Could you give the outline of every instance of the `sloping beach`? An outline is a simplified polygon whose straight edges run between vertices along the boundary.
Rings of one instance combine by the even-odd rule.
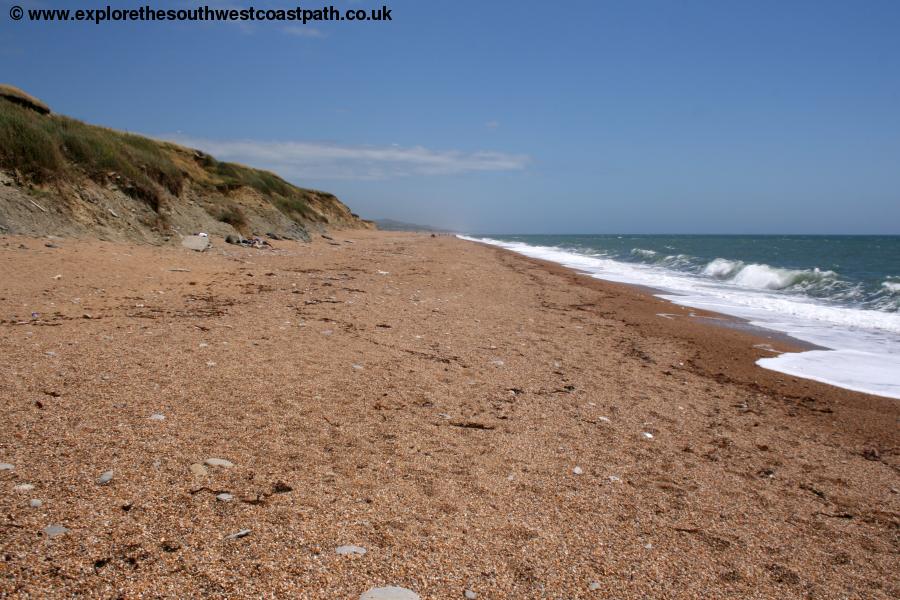
[[[82,240],[0,236],[0,512],[0,595],[15,597],[232,597],[355,598],[373,586],[401,585],[428,599],[461,598],[467,589],[481,598],[891,598],[900,596],[900,464],[899,403],[761,369],[754,361],[794,345],[716,323],[720,316],[673,305],[637,288],[587,278],[558,266],[453,237],[355,230],[305,244],[278,240],[273,251],[217,245],[209,252]],[[352,544],[366,553],[337,554],[336,548]]]

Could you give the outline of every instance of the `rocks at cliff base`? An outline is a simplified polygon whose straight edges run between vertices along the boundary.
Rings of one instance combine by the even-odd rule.
[[[194,235],[189,236],[185,236],[182,240],[182,246],[188,249],[201,252],[210,248],[210,240],[208,236]]]

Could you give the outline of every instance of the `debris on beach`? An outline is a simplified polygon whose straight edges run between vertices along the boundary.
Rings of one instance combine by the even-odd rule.
[[[477,598],[477,593],[470,589],[466,589],[464,592],[464,597],[468,600],[476,600]]]
[[[217,458],[207,458],[204,462],[206,465],[215,467],[230,468],[234,466],[234,464],[228,460]]]
[[[0,471],[14,470],[15,466],[9,463],[0,463]]]
[[[43,503],[42,500],[38,499],[31,499],[29,502],[29,506],[32,508],[38,508],[42,507]]]
[[[373,588],[365,592],[360,596],[359,600],[420,600],[420,596],[414,592],[405,588],[392,586],[387,587]]]
[[[51,524],[44,529],[44,532],[48,538],[54,538],[65,534],[69,532],[69,529],[61,525]]]
[[[28,492],[34,489],[34,485],[27,483],[21,484],[14,486],[14,491],[20,493]]]
[[[579,466],[575,466],[572,471],[574,475],[582,475],[583,473],[583,469]]]
[[[102,473],[96,482],[100,485],[106,485],[112,480],[114,473],[111,469]]]
[[[652,439],[654,438],[653,434],[648,432],[645,432],[642,434],[644,438],[648,439]]]
[[[165,415],[159,413],[155,413],[150,416],[150,420],[161,421],[165,420]]]
[[[242,538],[248,536],[252,531],[248,529],[242,529],[235,533],[231,534],[226,537],[227,540],[234,540]]]
[[[366,549],[362,547],[354,545],[343,545],[336,548],[335,552],[340,555],[363,555],[366,553]]]
[[[234,497],[232,494],[228,493],[221,493],[217,495],[216,496],[216,500],[222,502],[228,502],[232,501]]]

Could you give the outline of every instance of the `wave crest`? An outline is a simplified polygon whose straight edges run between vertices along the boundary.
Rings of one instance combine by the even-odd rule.
[[[733,284],[749,288],[771,290],[782,290],[794,287],[804,288],[815,285],[832,283],[838,275],[832,271],[823,271],[817,268],[810,270],[797,270],[773,267],[765,264],[748,264],[738,261],[721,258],[716,258],[704,267],[701,274],[720,280],[727,280]]]
[[[732,276],[744,266],[743,261],[734,261],[722,258],[716,258],[705,266],[702,272],[705,275],[718,279],[726,279]]]

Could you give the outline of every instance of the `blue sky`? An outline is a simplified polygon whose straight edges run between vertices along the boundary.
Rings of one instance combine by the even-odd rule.
[[[394,218],[479,232],[900,233],[900,2],[571,1],[567,2],[388,0],[394,21],[379,23],[282,24],[163,23],[109,24],[13,22],[8,17],[8,6],[94,8],[94,3],[0,0],[0,81],[16,85],[48,102],[57,111],[93,123],[181,141],[226,159],[272,169],[296,184],[332,191],[363,216]],[[294,7],[294,2],[229,0],[207,5]],[[337,8],[378,7],[381,1],[333,0]],[[200,3],[159,1],[153,7],[188,6]],[[135,0],[110,4],[135,9],[146,2]]]

